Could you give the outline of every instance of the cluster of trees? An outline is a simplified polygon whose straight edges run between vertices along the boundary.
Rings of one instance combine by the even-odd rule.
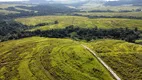
[[[134,30],[126,28],[122,28],[110,29],[99,29],[96,27],[91,29],[89,28],[90,29],[86,28],[75,27],[72,25],[70,26],[69,26],[64,29],[56,29],[52,30],[42,31],[38,30],[34,32],[39,34],[36,35],[39,35],[43,37],[61,38],[68,37],[74,39],[81,39],[89,41],[91,40],[100,39],[106,38],[117,39],[124,40],[130,42],[135,42],[135,40],[139,38],[140,33],[136,27]]]
[[[56,21],[49,23],[40,23],[35,25],[35,27],[44,26],[51,24],[58,24],[59,23],[56,19]]]
[[[20,32],[26,31],[24,30],[30,29],[36,26],[27,26],[17,22],[13,21],[0,21],[0,42],[3,41],[13,39],[13,38],[19,36],[17,35],[22,33]],[[18,39],[18,38],[17,37],[17,39]]]
[[[6,21],[2,20],[1,22],[0,20],[0,42],[3,41],[12,40],[13,39],[17,39],[33,36],[35,36],[39,34],[41,33],[39,33],[37,34],[37,31],[34,32],[26,31],[27,30],[38,27],[48,25],[52,23],[49,23],[40,23],[34,26],[27,26],[17,22],[13,21]],[[59,23],[57,20],[53,22],[52,24],[58,24]]]
[[[111,10],[107,9],[109,10],[93,10],[88,12],[116,12]]]
[[[36,26],[45,26],[50,24],[48,23],[40,23],[38,24],[34,25]]]
[[[130,16],[92,16],[89,15],[86,17],[91,18],[121,18],[134,19],[142,19],[142,17]]]
[[[48,25],[48,23],[44,23],[38,24],[34,26],[30,26],[30,27],[17,22],[9,21],[0,21],[0,41],[4,41],[13,39],[26,38],[24,37],[38,36],[54,38],[67,38],[65,37],[71,38],[77,40],[84,40],[88,41],[98,39],[108,38],[115,39],[119,39],[124,40],[130,42],[135,42],[135,40],[137,40],[140,36],[140,32],[136,27],[134,30],[126,28],[107,29],[100,29],[96,27],[92,28],[85,28],[75,27],[72,25],[67,27],[63,29],[55,29],[44,31],[37,30],[32,32],[30,31],[25,31],[28,29],[35,27],[41,26]],[[59,23],[58,21],[54,21],[54,24],[58,24]]]
[[[73,16],[81,16],[91,18],[121,18],[134,19],[142,19],[142,17],[130,16],[105,16],[101,15],[103,16],[99,16],[87,15],[77,14],[73,14]]]
[[[138,9],[126,10],[121,10],[117,11],[109,10],[110,9],[106,10],[97,10],[87,11],[90,12],[141,12],[142,10],[142,9],[138,8]],[[86,12],[84,11],[78,11],[81,12]]]

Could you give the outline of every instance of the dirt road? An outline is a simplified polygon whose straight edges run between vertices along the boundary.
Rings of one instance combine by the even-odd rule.
[[[100,61],[102,65],[113,75],[116,80],[122,80],[118,77],[120,76],[117,76],[117,74],[104,62],[101,58],[97,56],[95,52],[93,51],[88,47],[82,44],[81,44],[84,48],[91,52],[99,61],[99,63]]]

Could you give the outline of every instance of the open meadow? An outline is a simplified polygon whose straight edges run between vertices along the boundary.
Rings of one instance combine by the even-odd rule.
[[[56,29],[60,28],[64,28],[71,25],[77,26],[83,28],[92,28],[96,27],[104,29],[117,28],[127,28],[125,27],[132,29],[136,28],[136,27],[141,30],[142,30],[142,20],[132,19],[127,19],[111,18],[101,18],[91,19],[86,17],[70,16],[38,16],[36,17],[20,18],[16,19],[15,21],[19,22],[25,25],[32,26],[30,25],[34,26],[40,23],[49,23],[49,25],[37,27],[32,29],[31,31],[38,30],[38,29],[43,30]],[[60,22],[57,24],[52,24],[56,21]]]

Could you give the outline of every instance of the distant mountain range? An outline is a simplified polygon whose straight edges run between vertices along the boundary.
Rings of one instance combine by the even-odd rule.
[[[46,3],[44,2],[53,3],[69,3],[67,4],[71,3],[70,4],[74,3],[78,3],[87,2],[85,3],[90,2],[94,2],[107,1],[105,0],[30,0],[30,2],[35,3]]]
[[[121,0],[117,1],[109,1],[104,4],[106,5],[117,6],[121,5],[130,4],[137,6],[142,6],[142,0]]]
[[[98,3],[102,3],[106,5],[117,6],[121,5],[130,4],[137,6],[142,6],[142,0],[28,0],[30,1],[26,0],[22,0],[25,1],[28,3],[34,3],[38,4],[36,3],[40,4],[43,3],[41,4],[52,3],[57,3],[68,4],[72,4],[76,6],[77,6],[89,3],[93,4],[94,2],[94,5]],[[8,0],[4,0],[6,1]]]

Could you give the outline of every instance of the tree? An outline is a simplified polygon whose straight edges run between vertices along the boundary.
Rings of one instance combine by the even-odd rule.
[[[59,22],[57,20],[53,23],[58,24]]]
[[[76,32],[72,32],[71,34],[70,32],[70,36],[72,39],[76,39],[77,35],[78,36]]]

